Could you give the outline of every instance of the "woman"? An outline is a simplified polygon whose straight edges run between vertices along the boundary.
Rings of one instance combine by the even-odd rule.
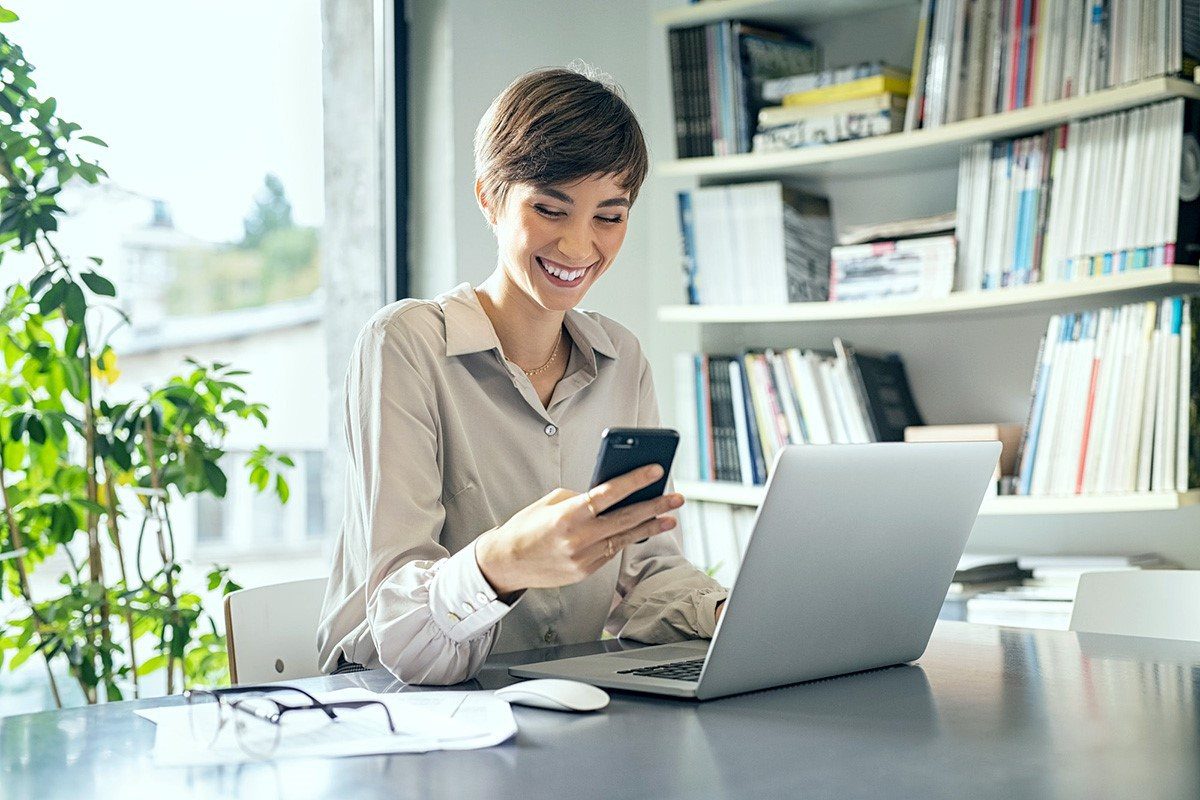
[[[493,102],[475,132],[476,200],[498,241],[496,270],[476,289],[465,283],[429,301],[408,299],[386,306],[368,322],[357,342],[347,375],[346,432],[349,450],[347,500],[318,635],[323,670],[384,666],[406,683],[449,684],[473,677],[489,653],[594,640],[606,629],[619,636],[654,643],[712,636],[726,592],[683,558],[670,513],[684,502],[675,492],[599,517],[606,508],[661,476],[661,467],[640,469],[586,492],[604,427],[658,425],[659,414],[649,365],[634,334],[606,317],[574,308],[612,264],[627,232],[628,215],[647,170],[647,152],[637,119],[614,89],[571,70],[545,69],[519,77]]]

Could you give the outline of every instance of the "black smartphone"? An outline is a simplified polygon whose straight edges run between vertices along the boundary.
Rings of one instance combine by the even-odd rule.
[[[632,493],[607,509],[604,513],[663,495],[680,437],[676,430],[661,428],[607,428],[603,432],[597,461],[591,483],[591,488],[634,469],[656,463],[663,467],[663,476],[652,484]]]

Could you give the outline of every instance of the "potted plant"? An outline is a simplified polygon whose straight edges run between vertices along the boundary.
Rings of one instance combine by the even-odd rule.
[[[61,252],[55,239],[62,216],[57,196],[70,181],[100,182],[107,174],[88,154],[107,145],[60,116],[54,98],[40,99],[30,65],[17,45],[0,33],[0,259],[15,252],[35,253],[41,265],[33,279],[8,285],[0,309],[0,574],[0,602],[19,597],[18,612],[0,620],[0,658],[12,670],[34,656],[44,661],[56,704],[64,702],[52,666],[62,662],[89,704],[138,694],[142,677],[164,669],[168,694],[191,684],[215,684],[227,679],[224,639],[198,593],[183,585],[174,545],[171,506],[183,496],[204,493],[224,497],[227,478],[219,464],[229,426],[239,419],[267,425],[266,407],[247,399],[231,364],[188,361],[179,374],[146,389],[133,401],[109,402],[110,386],[119,376],[110,339],[113,329],[129,322],[112,301],[116,288],[102,273],[102,261]],[[249,457],[251,483],[287,502],[289,458],[260,446]],[[56,593],[36,597],[30,577],[54,556],[66,566]],[[238,588],[223,567],[209,570],[207,590],[223,593]],[[0,8],[0,22],[16,19],[12,12]]]

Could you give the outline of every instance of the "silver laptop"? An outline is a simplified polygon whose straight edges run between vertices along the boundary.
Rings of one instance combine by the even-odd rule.
[[[701,640],[515,666],[509,672],[518,677],[574,679],[599,686],[681,697],[707,699],[914,661],[924,651],[1000,455],[1000,442],[891,443],[786,447],[777,455],[740,569],[712,642]]]

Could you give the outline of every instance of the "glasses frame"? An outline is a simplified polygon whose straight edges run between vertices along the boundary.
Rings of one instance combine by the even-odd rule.
[[[378,705],[383,711],[387,720],[389,731],[393,734],[397,733],[391,713],[385,704],[378,700],[322,702],[306,691],[293,686],[268,684],[215,688],[190,689],[182,693],[188,705],[192,706],[197,698],[210,697],[217,703],[218,722],[209,746],[216,741],[225,725],[235,713],[242,713],[265,722],[279,726],[284,713],[302,710],[320,710],[333,722],[339,721],[337,710],[351,710]],[[276,708],[273,712],[264,713],[261,708],[252,707],[234,698],[246,694],[254,694],[256,700],[266,700]],[[292,692],[303,696],[308,702],[302,705],[287,703],[268,695],[278,692]]]

